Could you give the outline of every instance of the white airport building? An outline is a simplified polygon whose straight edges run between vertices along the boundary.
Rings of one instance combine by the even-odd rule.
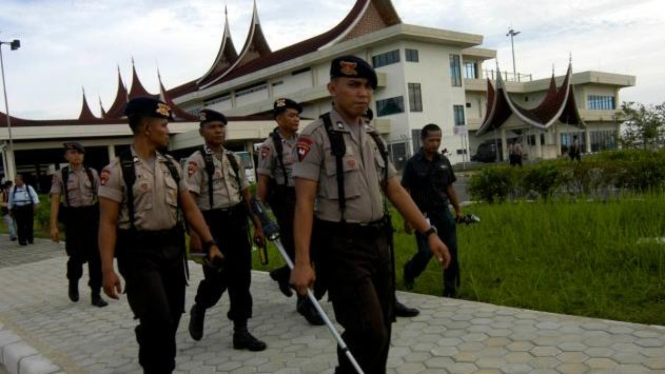
[[[263,32],[256,3],[245,43],[239,51],[233,44],[227,17],[220,16],[220,26],[224,30],[218,53],[210,68],[196,79],[166,90],[160,83],[159,92],[152,94],[145,89],[134,68],[130,88],[126,88],[118,71],[118,93],[112,105],[96,116],[91,111],[84,94],[81,113],[76,120],[33,120],[11,117],[13,148],[9,145],[5,114],[0,113],[0,137],[5,175],[11,177],[19,170],[41,180],[58,167],[62,154],[62,141],[79,140],[88,150],[87,160],[95,167],[101,167],[121,149],[130,143],[131,135],[122,111],[127,99],[140,96],[159,96],[175,108],[176,122],[170,126],[173,134],[170,148],[177,155],[185,155],[202,142],[198,134],[197,112],[204,108],[219,110],[230,117],[229,149],[253,153],[255,144],[261,142],[275,126],[270,114],[275,99],[286,96],[303,104],[302,126],[331,109],[331,100],[326,88],[331,60],[342,55],[353,54],[370,61],[377,70],[379,83],[371,106],[375,114],[374,124],[386,138],[394,161],[399,168],[419,147],[420,129],[429,122],[442,126],[444,138],[442,149],[446,148],[453,164],[466,161],[480,149],[487,150],[503,159],[507,158],[506,143],[515,137],[521,142],[529,158],[551,158],[561,156],[577,134],[585,151],[592,152],[615,147],[619,126],[613,118],[620,105],[620,89],[635,86],[635,77],[595,71],[574,72],[571,63],[565,75],[533,80],[530,75],[497,72],[496,51],[482,48],[483,35],[404,24],[389,0],[349,0],[350,11],[339,24],[315,37],[275,51],[271,49]]]

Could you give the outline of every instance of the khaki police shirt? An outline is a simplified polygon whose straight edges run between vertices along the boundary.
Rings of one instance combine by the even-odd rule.
[[[62,201],[69,207],[82,207],[91,206],[97,203],[95,196],[95,192],[99,190],[100,182],[99,176],[95,169],[90,169],[94,181],[90,180],[84,167],[79,168],[79,170],[75,170],[68,166],[69,171],[68,180],[66,183],[68,201],[65,202],[65,194],[63,190],[62,169],[58,170],[52,177],[52,183],[50,195],[56,194],[60,194]]]
[[[351,130],[350,125],[344,122],[339,114],[333,109],[331,119],[334,131],[342,132],[346,147],[346,152],[343,158],[343,164],[346,206],[345,219],[351,223],[368,223],[382,218],[384,214],[381,183],[384,179],[384,169],[388,167],[388,179],[395,177],[397,173],[390,162],[386,165],[375,142],[370,134],[377,130],[363,122],[357,126],[362,126],[359,132]],[[317,200],[315,211],[316,217],[322,220],[336,222],[342,221],[338,201],[338,193],[336,161],[331,152],[331,144],[322,119],[318,119],[306,127],[299,136],[294,155],[296,161],[293,167],[293,177],[318,181]],[[360,133],[360,140],[356,137]]]
[[[173,157],[157,153],[153,164],[147,160],[143,160],[137,156],[132,147],[136,177],[133,188],[135,217],[135,226],[137,230],[153,231],[170,229],[174,227],[177,221],[178,190],[187,191],[187,185],[180,167]],[[120,203],[120,208],[118,222],[118,229],[130,229],[130,224],[122,169],[119,158],[115,158],[110,164],[103,169],[100,178],[99,196]],[[180,177],[180,185],[178,186],[172,177],[166,162],[171,162],[176,168]]]
[[[279,156],[275,147],[274,139],[271,136],[265,140],[260,149],[260,153],[257,170],[258,174],[268,176],[276,181],[277,184],[281,186],[285,184],[285,178],[282,166],[278,160]],[[282,160],[286,174],[287,187],[294,187],[292,172],[295,159],[294,149],[296,144],[297,137],[290,139],[285,139],[280,135],[283,150],[282,155]]]
[[[230,151],[226,150],[222,150],[222,152],[214,155],[213,160],[214,167],[213,180],[213,209],[226,209],[239,204],[242,200],[241,192],[249,187],[243,166],[239,158]],[[198,195],[196,202],[200,210],[205,211],[211,210],[209,199],[209,195],[208,174],[205,167],[205,160],[199,149],[187,159],[187,183],[189,191]],[[240,181],[239,187],[234,170],[228,158],[228,154],[235,158],[239,167],[238,174]],[[208,147],[204,147],[207,153],[212,153]]]

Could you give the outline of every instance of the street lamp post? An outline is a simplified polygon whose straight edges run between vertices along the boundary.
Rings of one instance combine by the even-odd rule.
[[[506,36],[510,36],[511,40],[512,57],[513,61],[513,71],[516,82],[520,80],[517,78],[516,67],[515,55],[514,42],[513,40],[515,36],[519,35],[521,33],[520,31],[516,31],[511,27],[509,31],[506,35]]]
[[[6,85],[6,81],[4,73],[4,63],[2,55],[2,45],[6,44],[10,45],[11,50],[16,50],[20,48],[20,40],[15,39],[9,42],[0,41],[0,69],[2,76],[4,96],[6,112],[8,135],[9,139],[10,151],[12,152],[14,151],[12,134],[11,131],[11,117],[10,115],[8,101]],[[11,175],[7,175],[8,171],[9,170],[5,169],[6,178],[11,180],[15,176]],[[5,160],[8,151],[5,149]],[[9,168],[9,162],[4,162],[7,164],[7,168]]]

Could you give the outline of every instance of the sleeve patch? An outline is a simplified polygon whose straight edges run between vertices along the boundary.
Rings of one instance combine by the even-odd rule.
[[[261,158],[267,158],[269,156],[271,152],[270,147],[266,146],[263,146],[261,149]]]
[[[109,169],[105,168],[104,168],[101,173],[100,178],[100,184],[104,187],[110,178],[111,173]]]
[[[298,158],[299,161],[302,162],[309,152],[311,148],[311,146],[314,142],[311,138],[304,136],[300,136],[296,145],[296,147]]]
[[[188,169],[188,176],[190,176],[190,177],[195,174],[198,169],[198,164],[194,161],[189,161],[187,171]]]

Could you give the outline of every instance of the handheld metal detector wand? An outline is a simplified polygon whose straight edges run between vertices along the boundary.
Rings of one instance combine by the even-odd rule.
[[[279,226],[274,222],[270,218],[265,207],[261,201],[252,197],[252,209],[254,213],[260,219],[262,227],[267,239],[274,242],[280,253],[291,270],[293,270],[294,265],[284,248],[279,237]],[[340,348],[345,354],[358,374],[364,374],[364,373],[340,335],[327,315],[310,289],[307,289],[307,296],[323,320],[330,331],[337,341]]]

